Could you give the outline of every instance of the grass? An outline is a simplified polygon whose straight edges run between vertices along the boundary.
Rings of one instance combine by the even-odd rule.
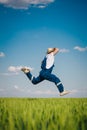
[[[28,98],[0,98],[0,130],[87,130],[87,98],[51,98],[46,99],[36,98],[32,99]]]

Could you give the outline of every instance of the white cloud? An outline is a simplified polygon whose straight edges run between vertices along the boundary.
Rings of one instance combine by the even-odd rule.
[[[22,66],[9,66],[8,69],[8,71],[12,72],[17,73],[21,70]]]
[[[20,89],[19,88],[17,85],[14,85],[15,90],[16,89]]]
[[[0,73],[0,75],[5,76],[12,76],[20,74],[18,73],[11,73],[8,72],[4,73]]]
[[[62,53],[68,53],[70,51],[67,49],[63,48],[62,50],[61,48],[59,52]]]
[[[18,73],[20,73],[18,72],[22,70],[20,69],[24,66],[9,66],[8,69],[9,72]],[[25,66],[23,67],[30,69],[32,72],[33,68]]]
[[[14,85],[15,90],[17,90],[21,92],[25,92],[32,95],[39,95],[37,96],[42,95],[53,95],[58,94],[58,92],[50,90],[43,90],[45,91],[41,90],[31,91],[32,90],[28,89],[27,90],[20,87],[16,85]]]
[[[5,76],[10,76],[19,75],[19,72],[22,70],[20,69],[24,66],[9,66],[8,68],[8,72],[0,73],[0,75]],[[23,67],[25,67],[31,70],[31,72],[34,68],[29,67],[25,66]]]
[[[38,8],[42,8],[42,9],[46,7],[45,5],[39,5]]]
[[[87,46],[83,48],[79,46],[75,46],[74,49],[75,50],[79,50],[77,51],[83,52],[87,51]]]
[[[45,7],[49,4],[55,1],[56,0],[0,0],[0,4],[3,4],[5,6],[16,9],[27,9],[32,6],[32,7],[36,7],[43,8]]]
[[[8,68],[8,72],[0,73],[0,75],[5,76],[11,76],[18,75],[20,70],[21,70],[22,66],[9,66]]]
[[[23,92],[25,90],[16,85],[14,85],[15,90]]]
[[[0,57],[4,57],[6,55],[2,52],[0,52]]]
[[[50,90],[42,91],[43,90],[38,90],[34,92],[33,93],[33,94],[40,95],[45,95],[43,94],[48,95],[53,95],[58,93],[59,92],[54,92]]]
[[[76,94],[74,95],[79,94],[83,94],[85,97],[85,93],[87,93],[87,88],[81,88],[77,89],[74,89],[69,92],[72,94]]]

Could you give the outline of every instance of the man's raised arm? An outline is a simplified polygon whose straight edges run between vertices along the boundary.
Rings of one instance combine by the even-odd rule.
[[[59,52],[59,48],[53,48],[53,54],[55,55]]]

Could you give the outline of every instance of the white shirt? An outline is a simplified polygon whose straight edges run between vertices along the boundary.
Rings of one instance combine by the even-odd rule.
[[[54,62],[54,56],[53,52],[51,53],[46,55],[47,60],[46,61],[46,69],[48,69],[53,66]]]

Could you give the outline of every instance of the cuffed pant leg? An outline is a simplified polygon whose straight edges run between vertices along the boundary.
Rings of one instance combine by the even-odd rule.
[[[40,75],[37,77],[32,76],[32,74],[30,72],[26,74],[29,79],[30,79],[33,84],[37,84],[43,81],[44,80]]]
[[[47,72],[43,74],[43,76],[45,79],[55,83],[59,91],[59,92],[63,92],[64,90],[64,88],[59,78],[53,74],[52,74],[48,72]]]
[[[61,82],[61,81],[56,84],[56,85],[60,93],[64,91],[64,88]]]

